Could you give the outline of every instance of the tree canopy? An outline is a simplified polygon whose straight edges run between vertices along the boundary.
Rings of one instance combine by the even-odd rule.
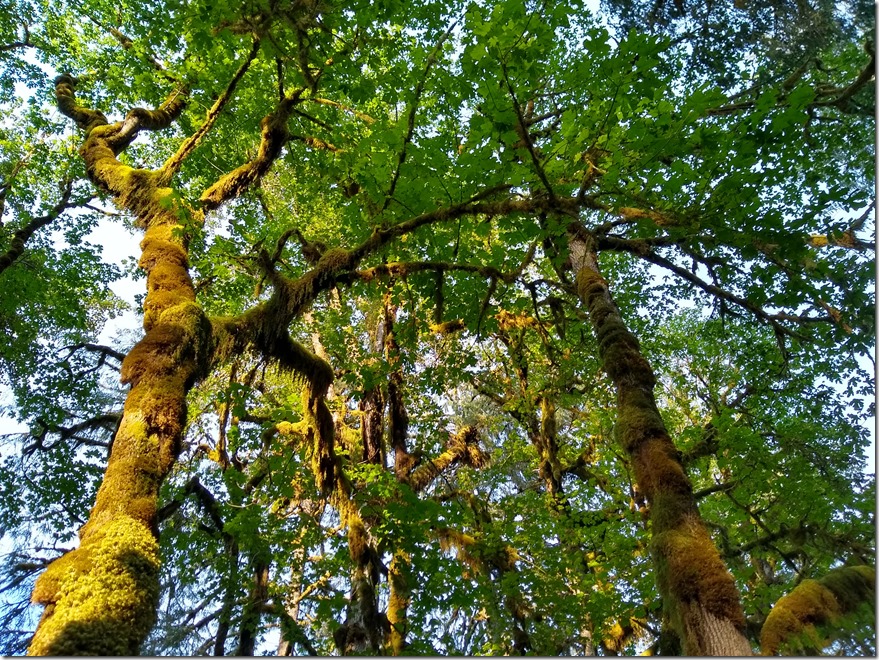
[[[1,411],[29,429],[1,438],[0,651],[41,655],[499,655],[875,653],[875,474],[869,459],[875,385],[875,63],[873,6],[858,2],[640,1],[275,0],[162,2],[2,0],[0,13],[0,379],[7,395]],[[141,241],[126,270],[106,261],[100,226],[121,224]],[[101,329],[127,308],[109,286],[125,274],[136,280],[138,329],[111,335]]]

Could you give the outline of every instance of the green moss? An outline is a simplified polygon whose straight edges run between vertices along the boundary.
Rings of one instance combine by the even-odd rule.
[[[160,375],[177,373],[180,365],[180,357],[179,352],[182,347],[184,332],[182,328],[171,325],[165,325],[152,328],[143,339],[134,346],[123,361],[120,375],[122,383],[129,383],[134,387],[144,375],[148,373],[154,378]]]
[[[850,611],[855,609],[865,602],[873,603],[875,599],[875,583],[876,577],[875,568],[870,566],[853,566],[851,567],[844,567],[831,571],[820,580],[821,584],[830,590],[834,595],[843,611]]]
[[[700,609],[718,619],[728,621],[739,630],[744,630],[745,622],[737,589],[706,530],[696,516],[688,516],[674,529],[655,534],[651,545],[657,570],[657,582],[670,618],[676,630],[685,631],[695,628],[688,620],[692,612],[697,615]],[[693,648],[695,641],[684,635],[685,653],[698,654],[701,649]]]
[[[411,571],[411,558],[404,550],[397,550],[394,555],[389,568],[388,579],[390,587],[387,610],[387,617],[390,628],[389,646],[392,655],[399,656],[404,654],[406,645],[406,638],[409,627],[407,615],[407,611],[411,598],[409,583]]]
[[[818,627],[825,625],[835,625],[843,614],[854,611],[864,603],[875,607],[875,568],[866,566],[836,568],[820,580],[805,579],[789,594],[779,599],[769,614],[761,631],[761,650],[764,655],[773,655],[781,651],[795,654],[814,653],[831,643],[819,631]]]
[[[630,395],[627,402],[624,392],[620,397],[621,400],[617,410],[617,418],[615,428],[615,434],[619,443],[628,454],[637,454],[640,445],[656,437],[667,437],[667,433],[663,422],[653,403],[651,398],[640,401],[632,401]]]
[[[29,655],[137,655],[142,638],[146,637],[154,622],[159,590],[158,575],[159,560],[157,543],[151,531],[142,523],[127,516],[120,516],[105,525],[89,539],[89,543],[54,562],[38,581],[35,597],[39,602],[54,604],[46,612],[28,650]]]
[[[675,528],[682,524],[686,517],[694,515],[696,511],[691,495],[687,493],[660,490],[654,492],[649,500],[650,506],[650,519],[653,532],[656,535]]]

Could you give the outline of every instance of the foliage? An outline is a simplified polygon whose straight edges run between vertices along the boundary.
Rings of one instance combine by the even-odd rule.
[[[0,275],[0,371],[12,402],[4,410],[31,430],[6,436],[0,472],[0,528],[4,536],[2,651],[23,653],[40,612],[25,605],[37,573],[56,558],[33,595],[54,604],[65,562],[77,564],[76,590],[136,560],[103,552],[114,534],[87,545],[111,509],[96,493],[137,491],[142,512],[113,522],[150,563],[106,625],[109,631],[138,611],[119,643],[136,650],[158,601],[155,625],[139,650],[149,654],[612,654],[687,649],[670,592],[657,587],[659,503],[620,427],[649,423],[620,417],[622,390],[612,372],[636,381],[637,364],[608,365],[612,342],[576,285],[580,244],[584,244],[651,374],[658,409],[693,491],[687,493],[740,594],[746,642],[759,651],[761,626],[780,598],[841,567],[874,563],[875,478],[866,459],[875,382],[865,366],[874,348],[874,46],[861,37],[872,18],[836,3],[815,4],[813,32],[798,32],[803,3],[645,3],[606,1],[599,12],[580,2],[319,2],[164,2],[158,11],[138,3],[0,3],[0,248],[6,256]],[[144,341],[99,338],[104,323],[124,308],[107,286],[122,273],[102,260],[97,222],[120,222],[144,232]],[[111,458],[134,450],[154,442],[166,466],[122,490]],[[871,649],[869,613],[859,609],[830,649]],[[159,572],[146,528],[159,528]],[[176,420],[176,396],[185,397],[185,419]]]

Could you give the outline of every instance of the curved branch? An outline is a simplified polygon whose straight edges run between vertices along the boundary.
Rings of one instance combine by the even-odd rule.
[[[175,89],[157,109],[151,110],[136,107],[130,110],[123,121],[109,125],[106,116],[101,112],[78,104],[75,97],[75,88],[80,80],[67,74],[62,74],[55,79],[55,92],[57,105],[60,112],[74,120],[80,129],[84,130],[87,138],[97,127],[107,126],[107,130],[101,136],[117,156],[134,140],[140,130],[160,130],[168,127],[176,120],[186,105],[186,90],[181,88]]]
[[[178,88],[171,92],[164,102],[154,110],[135,108],[129,111],[115,135],[108,139],[110,146],[119,152],[129,145],[141,130],[157,131],[167,128],[180,116],[187,103],[187,92],[185,88]]]
[[[70,200],[72,192],[72,179],[67,179],[62,185],[62,196],[59,202],[45,215],[33,219],[26,225],[15,232],[8,250],[0,256],[0,274],[15,262],[24,252],[25,244],[36,231],[54,221],[67,209],[71,207]]]
[[[166,160],[160,171],[160,185],[166,185],[203,138],[210,130],[233,94],[236,88],[258,53],[260,43],[259,39],[255,39],[249,54],[235,73],[224,91],[217,99],[209,110],[202,125],[188,138],[181,144],[176,153]]]
[[[63,74],[54,79],[56,102],[60,112],[74,121],[80,129],[84,130],[87,136],[95,127],[108,124],[105,114],[101,112],[78,104],[75,97],[75,89],[80,79],[67,74]]]
[[[235,198],[266,174],[290,138],[290,133],[286,124],[296,105],[301,102],[301,97],[305,90],[300,88],[283,99],[269,115],[265,116],[261,122],[261,138],[257,155],[254,159],[223,176],[206,190],[200,198],[204,210],[213,210],[229,199]]]
[[[703,280],[692,272],[668,260],[649,249],[648,244],[642,241],[631,241],[611,236],[604,236],[597,239],[599,249],[607,249],[617,251],[629,252],[670,271],[714,297],[724,301],[733,303],[745,309],[761,320],[771,325],[775,331],[788,336],[801,338],[801,336],[779,322],[784,320],[799,323],[829,322],[833,319],[829,317],[815,317],[791,315],[783,312],[776,314],[771,314],[767,312],[760,306],[744,298]]]

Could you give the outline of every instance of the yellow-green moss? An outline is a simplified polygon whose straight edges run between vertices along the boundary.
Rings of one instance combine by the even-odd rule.
[[[157,543],[151,531],[142,523],[127,516],[121,516],[106,524],[82,547],[53,562],[38,580],[34,593],[35,602],[55,605],[47,609],[28,650],[29,655],[137,655],[140,644],[154,623],[159,591],[158,573],[159,563]]]
[[[394,554],[389,568],[388,579],[390,590],[388,599],[387,616],[390,627],[389,643],[391,654],[397,656],[403,655],[406,645],[406,638],[409,628],[407,612],[411,597],[409,582],[411,570],[411,559],[408,553],[398,549]]]
[[[689,516],[678,528],[653,535],[652,548],[657,570],[657,581],[660,593],[668,596],[666,605],[676,630],[687,630],[686,619],[690,605],[697,605],[716,618],[729,621],[739,630],[743,630],[745,623],[739,600],[739,595],[733,579],[727,570],[706,530],[696,516]],[[685,648],[689,641],[685,638]]]
[[[621,401],[617,409],[617,418],[615,426],[615,434],[619,443],[626,452],[633,455],[639,451],[639,445],[651,439],[658,437],[668,437],[662,419],[651,400],[644,400],[642,405],[637,405],[642,402],[633,402],[629,396],[628,400]],[[625,394],[619,398],[624,399]]]
[[[631,458],[634,470],[635,478],[641,491],[650,502],[653,513],[654,532],[674,527],[680,522],[682,516],[696,511],[691,485],[677,457],[676,449],[667,436],[664,434],[639,444]]]
[[[856,610],[863,602],[875,606],[875,568],[867,566],[836,568],[820,580],[805,579],[789,594],[779,599],[767,617],[761,632],[761,650],[764,655],[773,655],[781,651],[794,654],[813,653],[828,645],[832,640],[825,639],[816,627],[836,623],[843,614]]]

